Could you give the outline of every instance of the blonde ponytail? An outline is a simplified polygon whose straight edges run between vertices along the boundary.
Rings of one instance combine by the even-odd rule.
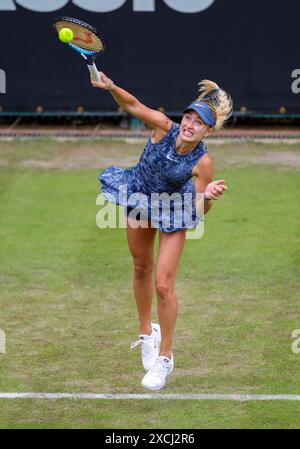
[[[226,120],[231,116],[232,112],[232,100],[229,94],[225,91],[220,88],[215,82],[208,80],[202,80],[199,84],[199,95],[197,99],[203,101],[208,104],[212,111],[214,115],[216,122],[214,129],[218,130],[222,128]]]

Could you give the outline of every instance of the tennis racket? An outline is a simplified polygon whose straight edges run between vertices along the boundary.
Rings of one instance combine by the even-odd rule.
[[[66,44],[72,49],[81,55],[85,60],[93,81],[100,81],[99,73],[94,61],[105,49],[105,46],[101,37],[95,28],[84,22],[70,17],[59,17],[54,22],[53,26],[57,33],[57,35],[62,28],[68,28],[72,30],[73,34],[73,39]]]

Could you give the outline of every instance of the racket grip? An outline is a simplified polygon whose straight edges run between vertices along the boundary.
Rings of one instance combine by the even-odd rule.
[[[100,76],[97,68],[95,64],[95,63],[91,64],[87,64],[87,66],[90,72],[92,80],[98,82],[100,82]]]

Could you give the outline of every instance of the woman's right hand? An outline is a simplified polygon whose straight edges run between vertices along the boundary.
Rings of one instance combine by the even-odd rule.
[[[109,78],[102,72],[99,72],[100,80],[101,81],[93,81],[91,78],[91,83],[93,87],[102,89],[106,90],[110,90],[113,84],[113,81]]]

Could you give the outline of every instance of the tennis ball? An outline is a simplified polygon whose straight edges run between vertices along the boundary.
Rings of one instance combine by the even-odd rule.
[[[74,36],[73,31],[69,28],[62,28],[59,32],[58,36],[59,36],[60,41],[64,43],[68,43],[68,42],[72,41],[72,40]]]

